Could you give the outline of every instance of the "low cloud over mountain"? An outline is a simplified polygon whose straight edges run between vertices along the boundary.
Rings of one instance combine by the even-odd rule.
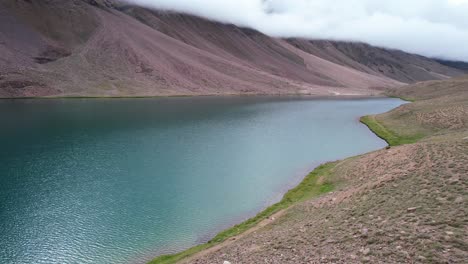
[[[402,0],[387,1],[369,0],[337,0],[333,1],[319,0],[217,0],[128,0],[128,2],[135,3],[149,7],[172,10],[201,16],[215,20],[253,28],[269,35],[281,37],[301,37],[327,39],[360,41],[379,46],[394,48],[427,56],[468,61],[468,50],[465,45],[468,41],[468,20],[466,16],[468,12],[468,0],[414,0],[410,1]]]

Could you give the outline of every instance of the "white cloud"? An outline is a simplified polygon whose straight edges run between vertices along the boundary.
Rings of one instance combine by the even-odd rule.
[[[396,0],[390,1],[366,0],[210,0],[126,0],[134,3],[160,9],[165,9],[188,13],[220,21],[254,28],[269,35],[281,37],[298,37],[345,40],[361,41],[380,46],[399,49],[428,56],[435,56],[452,59],[468,61],[468,0]]]

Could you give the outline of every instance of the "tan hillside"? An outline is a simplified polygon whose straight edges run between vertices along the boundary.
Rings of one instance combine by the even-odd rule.
[[[398,51],[379,48],[359,43],[330,42],[272,38],[254,30],[215,22],[189,15],[157,11],[129,5],[117,0],[82,0],[70,1],[48,0],[0,0],[0,97],[69,96],[148,96],[171,95],[262,94],[365,95],[379,94],[383,89],[423,80],[444,79],[462,74],[462,70],[443,65],[431,59]]]

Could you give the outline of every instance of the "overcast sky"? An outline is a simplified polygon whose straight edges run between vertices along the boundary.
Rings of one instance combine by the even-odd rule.
[[[299,37],[361,41],[380,46],[399,49],[428,56],[468,61],[468,0],[127,0],[127,1],[150,7],[189,13],[219,21],[254,28],[266,34],[281,37]]]

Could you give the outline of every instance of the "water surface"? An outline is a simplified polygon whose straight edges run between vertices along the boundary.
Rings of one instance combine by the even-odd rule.
[[[400,105],[402,101],[395,99],[328,100],[288,98],[249,97],[243,98],[102,99],[1,100],[0,108],[0,263],[124,263],[148,260],[159,254],[175,252],[205,241],[221,230],[253,215],[266,206],[279,200],[285,191],[299,183],[309,170],[320,163],[382,148],[386,144],[358,122],[359,116],[386,111]]]

